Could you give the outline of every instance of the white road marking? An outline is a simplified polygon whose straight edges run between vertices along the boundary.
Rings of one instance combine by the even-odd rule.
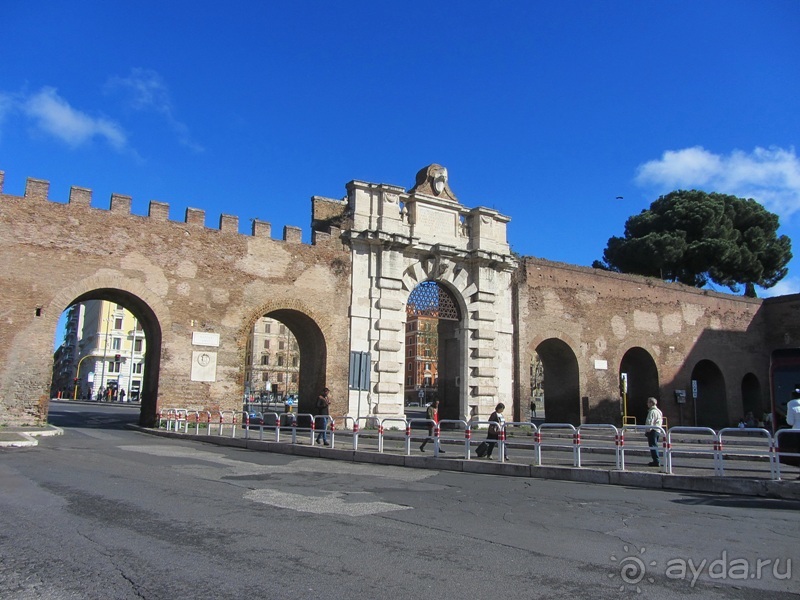
[[[276,507],[317,514],[346,515],[344,516],[358,517],[392,511],[411,509],[412,507],[377,501],[371,502],[347,502],[343,499],[348,495],[340,492],[328,492],[323,496],[309,496],[282,492],[269,489],[250,490],[244,495],[246,499]]]

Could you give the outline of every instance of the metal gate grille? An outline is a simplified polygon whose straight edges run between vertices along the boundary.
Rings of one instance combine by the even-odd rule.
[[[408,316],[423,316],[456,321],[460,320],[458,308],[447,290],[434,281],[425,281],[416,287],[410,294],[406,310]]]

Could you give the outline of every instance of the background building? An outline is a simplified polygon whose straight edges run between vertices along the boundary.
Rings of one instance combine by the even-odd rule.
[[[298,391],[300,364],[300,354],[296,338],[286,325],[275,319],[268,317],[260,317],[254,326],[252,335],[248,344],[246,360],[247,366],[245,377],[245,396],[260,396],[270,393],[280,396],[296,395]]]
[[[94,300],[73,305],[68,309],[64,341],[56,351],[54,357],[53,395],[81,399],[98,398],[101,393],[105,399],[132,401],[139,401],[144,373],[144,358],[146,347],[145,335],[140,324],[134,315],[120,304],[99,300]]]
[[[406,362],[405,395],[407,404],[424,404],[431,401],[436,395],[438,383],[438,317],[410,314],[406,323]]]

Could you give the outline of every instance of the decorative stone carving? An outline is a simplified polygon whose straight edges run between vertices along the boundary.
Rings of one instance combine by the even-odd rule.
[[[433,196],[441,199],[459,202],[449,187],[447,169],[439,164],[432,164],[427,167],[422,169],[417,173],[415,185],[409,192],[411,194],[417,193]]]

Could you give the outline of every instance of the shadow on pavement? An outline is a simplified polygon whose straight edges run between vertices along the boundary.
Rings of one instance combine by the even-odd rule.
[[[706,494],[687,497],[674,500],[675,503],[687,505],[696,505],[738,508],[779,510],[796,511],[800,510],[800,501],[781,499],[773,499],[757,497],[725,496]]]
[[[107,405],[79,404],[67,404],[51,402],[48,418],[48,423],[61,428],[87,428],[117,430],[127,428],[138,423],[140,414],[140,405]]]

